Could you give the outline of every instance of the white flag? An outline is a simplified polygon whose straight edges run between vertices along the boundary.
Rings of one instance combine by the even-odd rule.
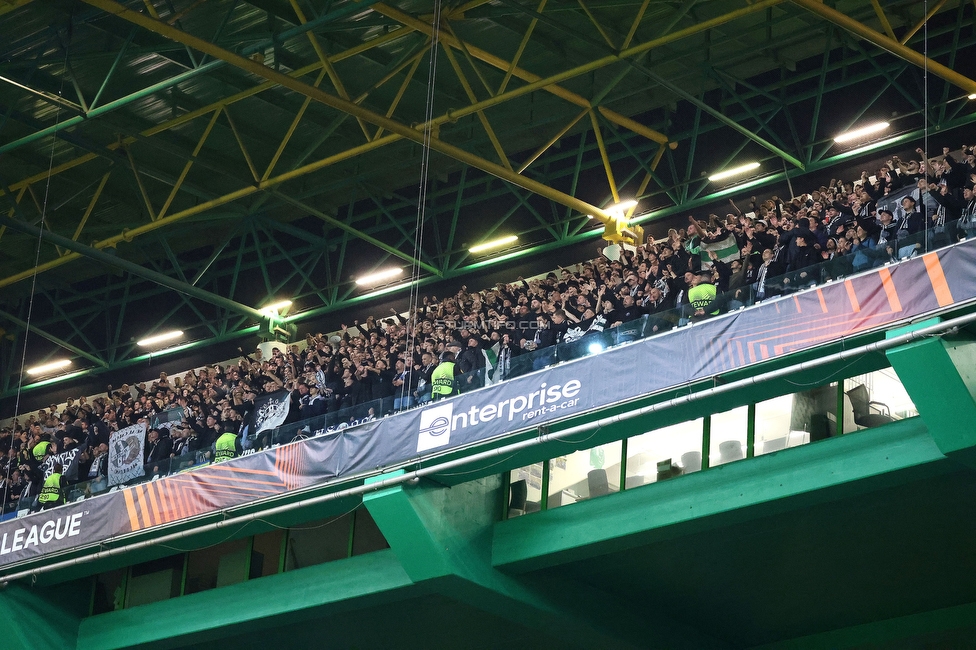
[[[146,423],[139,423],[111,434],[109,445],[108,480],[109,485],[114,485],[122,483],[134,478],[144,476],[144,456],[146,432]]]

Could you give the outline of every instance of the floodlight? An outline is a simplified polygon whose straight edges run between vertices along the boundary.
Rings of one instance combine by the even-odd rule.
[[[886,129],[891,125],[887,122],[877,122],[879,123],[870,124],[854,130],[846,132],[835,137],[834,140],[837,143],[843,143],[862,138]]]
[[[759,168],[761,164],[758,162],[751,162],[716,173],[708,177],[709,181],[714,182],[726,179],[735,176],[740,175]]]

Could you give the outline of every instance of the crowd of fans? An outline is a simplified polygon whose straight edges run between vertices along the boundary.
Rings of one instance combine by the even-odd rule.
[[[759,203],[754,196],[743,210],[730,200],[726,216],[689,217],[687,226],[609,259],[601,248],[597,259],[531,279],[472,292],[465,285],[449,297],[427,296],[411,311],[384,319],[369,318],[334,335],[308,334],[303,344],[274,350],[268,359],[258,350],[228,365],[216,365],[174,377],[162,372],[156,381],[107,389],[106,394],[44,409],[0,432],[0,498],[6,513],[35,503],[44,483],[42,463],[54,454],[82,447],[71,481],[104,487],[111,432],[143,421],[149,428],[144,459],[150,474],[173,460],[199,454],[212,457],[222,433],[247,433],[253,422],[255,403],[262,395],[288,390],[291,402],[288,423],[335,413],[341,421],[378,417],[513,376],[520,358],[533,358],[528,370],[553,360],[536,353],[643,319],[645,335],[816,283],[856,272],[976,235],[975,162],[972,147],[957,153],[945,150],[939,158],[903,161],[895,156],[873,174],[866,172],[852,182],[837,181],[786,201],[774,197]],[[185,416],[168,428],[149,426],[159,414],[180,405]],[[454,363],[450,390],[437,389],[435,371],[440,363]],[[880,201],[905,192],[899,209],[876,209]],[[252,438],[244,446],[267,446],[271,438]]]

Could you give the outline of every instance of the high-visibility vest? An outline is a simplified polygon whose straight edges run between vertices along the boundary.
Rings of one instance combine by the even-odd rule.
[[[447,396],[455,394],[455,385],[454,374],[455,362],[441,362],[433,371],[431,375],[432,391],[433,395]]]
[[[43,459],[47,452],[50,446],[50,442],[46,441],[41,441],[34,446],[31,451],[35,460],[39,461]]]
[[[691,288],[688,293],[688,298],[694,309],[703,309],[716,298],[717,291],[715,285],[708,283],[702,283]],[[719,310],[713,310],[710,315],[715,315],[719,314]]]
[[[215,444],[215,449],[214,462],[221,462],[236,457],[236,443],[237,437],[235,433],[225,432],[217,440]]]
[[[62,500],[61,483],[62,474],[58,473],[53,473],[45,480],[37,501],[42,504],[47,503],[56,503]]]

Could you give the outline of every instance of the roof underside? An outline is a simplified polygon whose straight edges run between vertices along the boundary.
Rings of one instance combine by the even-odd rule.
[[[28,347],[28,363],[63,354],[65,342],[92,355],[80,365],[116,369],[137,358],[131,340],[154,330],[181,328],[200,347],[252,333],[255,320],[237,306],[257,307],[279,297],[293,298],[299,321],[345,310],[361,297],[351,279],[391,263],[417,268],[425,282],[469,275],[485,265],[466,248],[500,234],[520,235],[510,260],[577,244],[599,234],[579,204],[602,208],[619,198],[640,197],[645,222],[706,205],[718,196],[702,175],[736,161],[761,160],[766,175],[789,169],[792,178],[827,167],[840,158],[829,137],[856,121],[885,117],[905,142],[922,129],[922,70],[806,7],[807,2],[720,0],[688,2],[650,0],[403,2],[386,4],[369,0],[145,0],[116,4],[109,0],[49,0],[0,5],[0,176],[6,223],[0,230],[0,326],[8,332],[0,347],[7,396],[16,384],[28,310],[37,336]],[[894,36],[958,73],[973,77],[973,3],[942,2],[926,29],[912,30],[923,18],[923,4],[905,0],[885,3],[884,16]],[[929,126],[934,134],[971,122],[967,85],[928,75]],[[835,9],[893,43],[870,3],[842,0]],[[169,287],[89,257],[90,246],[170,277]],[[430,121],[434,148],[424,169],[423,124]],[[181,290],[187,284],[226,301],[222,303]],[[429,180],[427,201],[418,209],[422,177]],[[42,239],[22,224],[43,228]],[[299,82],[285,87],[279,73]]]

